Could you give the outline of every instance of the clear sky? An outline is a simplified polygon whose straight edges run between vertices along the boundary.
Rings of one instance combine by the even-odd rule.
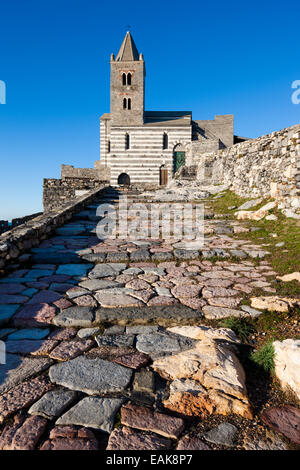
[[[146,63],[146,109],[151,110],[191,110],[195,119],[212,119],[215,114],[235,114],[235,134],[254,137],[300,123],[300,105],[291,104],[292,82],[300,79],[299,0],[281,2],[261,0],[242,1],[187,2],[175,0],[133,0],[127,1],[63,0],[0,0],[0,79],[7,85],[7,103],[0,106],[0,218],[8,219],[42,210],[42,178],[59,178],[61,163],[82,167],[92,167],[95,160],[99,159],[99,116],[109,110],[109,61],[111,52],[117,53],[126,31],[130,29],[139,51],[143,53]]]

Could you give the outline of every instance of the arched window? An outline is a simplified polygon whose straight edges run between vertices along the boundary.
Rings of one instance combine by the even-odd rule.
[[[109,154],[111,150],[111,145],[110,140],[108,140],[108,143],[107,150]]]
[[[127,151],[130,147],[130,138],[129,134],[126,134],[125,139],[125,148]]]
[[[123,100],[123,109],[127,109],[127,100],[125,97]]]
[[[128,104],[127,109],[130,110],[131,110],[131,98],[128,98]]]
[[[131,73],[128,73],[127,76],[127,85],[131,85],[131,80],[132,76]]]
[[[122,75],[122,84],[125,85],[126,85],[126,75],[124,72]]]
[[[163,149],[168,149],[168,135],[169,134],[165,133],[163,135]]]

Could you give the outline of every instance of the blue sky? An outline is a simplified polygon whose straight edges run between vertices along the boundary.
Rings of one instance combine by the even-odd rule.
[[[112,52],[116,54],[129,26],[139,51],[144,53],[146,64],[146,108],[154,110],[192,110],[195,119],[211,119],[216,114],[235,114],[235,134],[254,137],[295,124],[300,123],[300,106],[291,103],[292,81],[300,79],[299,60],[299,1],[251,1],[182,2],[177,0],[123,1],[106,2],[90,0],[0,0],[0,80],[5,81],[7,88],[7,103],[0,106],[0,219],[8,219],[42,210],[42,179],[46,177],[59,178],[61,163],[82,167],[92,167],[95,160],[99,159],[99,116],[109,110],[109,59]]]

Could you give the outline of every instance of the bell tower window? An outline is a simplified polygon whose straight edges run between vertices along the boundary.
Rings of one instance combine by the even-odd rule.
[[[127,100],[125,97],[123,100],[123,109],[127,109]]]
[[[130,146],[130,138],[129,134],[126,134],[125,139],[125,149],[128,150],[129,150]]]
[[[126,78],[126,74],[124,72],[122,75],[122,82],[123,86],[126,85],[126,80],[127,82]]]
[[[164,150],[168,149],[168,135],[169,134],[165,133],[163,135],[163,148]]]
[[[128,73],[127,76],[127,85],[131,86],[129,85],[131,85],[131,77],[132,79],[131,73]]]
[[[127,105],[128,110],[131,110],[131,98],[128,98],[128,107]]]

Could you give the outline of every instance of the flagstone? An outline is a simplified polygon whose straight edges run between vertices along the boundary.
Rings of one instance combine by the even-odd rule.
[[[0,368],[0,394],[4,393],[17,385],[23,381],[29,378],[38,373],[43,371],[49,367],[53,362],[47,358],[34,358],[22,357],[16,354],[6,353],[6,364],[2,364]]]
[[[11,294],[1,294],[0,297],[0,304],[15,304],[19,303],[20,304],[24,303],[29,300],[29,297],[23,295]]]
[[[125,399],[112,398],[85,397],[57,420],[56,424],[61,425],[76,425],[83,426],[108,432],[112,432],[115,416]]]
[[[43,417],[47,419],[52,419],[57,417],[61,415],[68,406],[75,400],[77,396],[76,392],[68,390],[61,389],[57,389],[48,392],[32,405],[28,412],[31,415],[38,415]]]
[[[0,325],[6,324],[15,313],[18,309],[20,305],[16,304],[12,304],[8,305],[0,305]]]
[[[124,391],[129,385],[131,380],[132,374],[131,370],[122,366],[97,358],[92,359],[85,356],[80,356],[69,361],[54,365],[50,367],[49,374],[51,381],[70,389],[81,391],[90,395],[95,395],[105,393],[111,393]]]
[[[124,427],[122,428],[118,428],[112,431],[109,438],[108,444],[106,449],[109,450],[153,450],[151,451],[160,450],[165,450],[170,449],[171,445],[171,440],[142,432],[133,430],[130,428]]]
[[[62,326],[66,327],[70,326],[75,327],[89,327],[93,326],[95,316],[93,310],[89,307],[85,307],[78,306],[74,307],[71,307],[63,310],[53,319],[53,323],[57,326]]]
[[[29,300],[28,304],[35,304],[48,303],[52,303],[60,299],[61,298],[61,294],[59,294],[50,290],[41,290],[36,294]]]
[[[48,328],[33,328],[29,329],[21,329],[14,332],[9,335],[7,339],[10,340],[22,340],[26,339],[31,340],[37,340],[42,339],[49,335],[50,331]]]
[[[62,342],[52,350],[49,356],[53,359],[61,361],[67,361],[76,357],[82,354],[90,349],[94,345],[94,341],[91,339],[82,340],[64,341]]]
[[[56,271],[56,274],[63,274],[71,276],[85,276],[87,275],[87,271],[88,271],[94,266],[91,264],[84,264],[80,263],[82,264],[68,264],[60,265]]]
[[[13,318],[14,324],[16,326],[24,327],[45,326],[51,323],[54,318],[56,314],[56,310],[55,307],[51,306],[47,303],[36,303],[38,304],[28,305],[24,306]]]
[[[24,291],[25,287],[24,285],[17,283],[18,284],[9,283],[7,284],[3,283],[5,284],[0,284],[0,295],[5,294],[18,294]],[[27,294],[22,294],[25,295]]]

